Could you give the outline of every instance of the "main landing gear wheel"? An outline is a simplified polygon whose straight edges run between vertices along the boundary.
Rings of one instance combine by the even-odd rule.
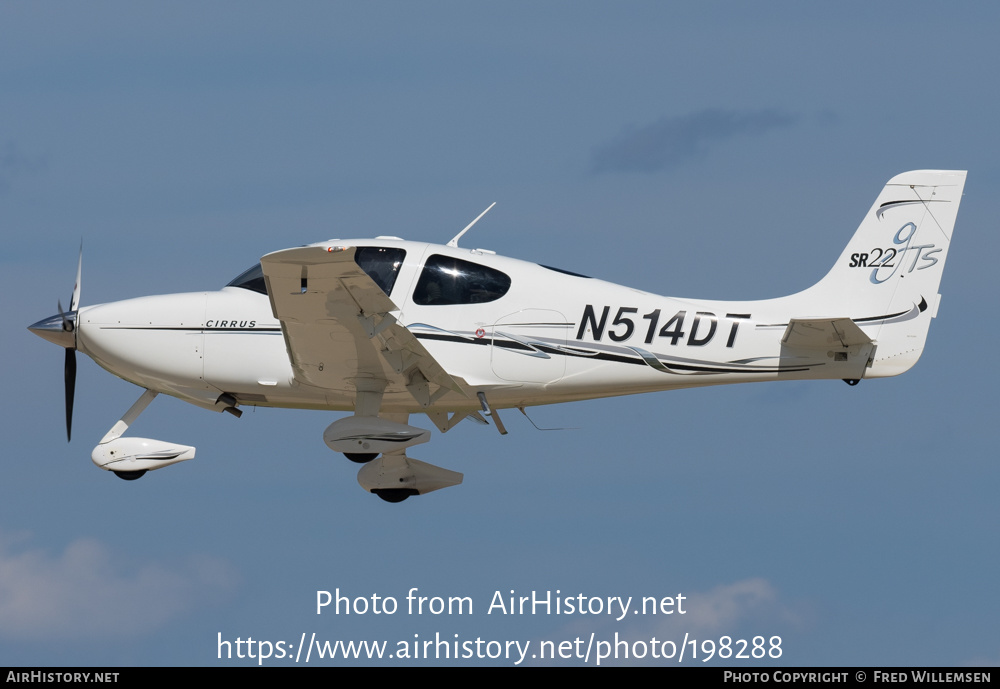
[[[419,495],[418,491],[414,489],[375,489],[370,492],[375,493],[378,497],[387,502],[394,503],[402,502],[412,495]]]
[[[136,480],[140,478],[146,474],[146,470],[138,470],[136,471],[113,471],[114,474],[121,479],[128,481]]]
[[[344,452],[344,456],[349,460],[356,463],[363,464],[367,463],[378,457],[379,453],[350,453]]]

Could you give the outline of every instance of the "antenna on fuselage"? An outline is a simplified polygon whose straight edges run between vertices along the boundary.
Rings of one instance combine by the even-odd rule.
[[[450,247],[458,247],[458,240],[482,218],[491,208],[497,204],[494,202],[478,216],[474,220],[452,239],[446,245]]]

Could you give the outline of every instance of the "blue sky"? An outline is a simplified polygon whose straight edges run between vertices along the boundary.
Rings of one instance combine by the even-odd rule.
[[[998,232],[987,202],[998,185],[997,10],[990,5],[738,3],[266,3],[35,3],[0,4],[0,275],[6,398],[0,428],[7,446],[0,490],[0,664],[215,665],[218,635],[298,643],[303,632],[327,639],[409,640],[434,636],[530,641],[596,638],[782,637],[783,665],[998,664],[996,523],[996,315]],[[134,434],[195,445],[198,458],[127,484],[92,466],[89,450],[141,392],[81,357],[72,444],[63,432],[62,352],[24,329],[70,299],[80,238],[84,241],[83,304],[220,287],[267,252],[333,237],[388,235],[444,243],[494,200],[467,243],[670,296],[761,299],[801,290],[825,274],[888,178],[917,168],[968,169],[968,182],[926,352],[908,375],[849,387],[839,382],[804,382],[683,391],[536,409],[536,423],[579,430],[540,433],[518,414],[506,414],[509,436],[467,423],[411,452],[415,457],[465,473],[463,486],[387,506],[356,486],[356,468],[323,446],[322,431],[338,414],[259,409],[235,420],[162,396],[138,419]],[[594,596],[687,596],[688,614],[629,618],[486,615],[496,590]],[[315,591],[339,588],[353,596],[471,596],[473,616],[315,615]]]

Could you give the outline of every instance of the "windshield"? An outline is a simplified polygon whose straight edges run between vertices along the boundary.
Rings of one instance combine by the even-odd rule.
[[[263,275],[261,264],[257,264],[248,269],[227,284],[227,286],[238,287],[251,290],[265,295],[267,294],[265,281]]]

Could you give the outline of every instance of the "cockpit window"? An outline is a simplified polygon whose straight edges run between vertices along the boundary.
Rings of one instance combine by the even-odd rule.
[[[358,247],[355,254],[355,261],[364,271],[388,296],[391,292],[405,257],[406,252],[402,249],[377,247]]]
[[[260,293],[266,295],[267,293],[265,281],[263,275],[261,264],[260,262],[242,273],[226,285],[228,286],[239,287]]]
[[[413,295],[414,302],[419,305],[452,305],[485,303],[494,301],[504,296],[510,288],[511,280],[509,276],[500,271],[481,265],[459,259],[433,254],[425,263]]]

